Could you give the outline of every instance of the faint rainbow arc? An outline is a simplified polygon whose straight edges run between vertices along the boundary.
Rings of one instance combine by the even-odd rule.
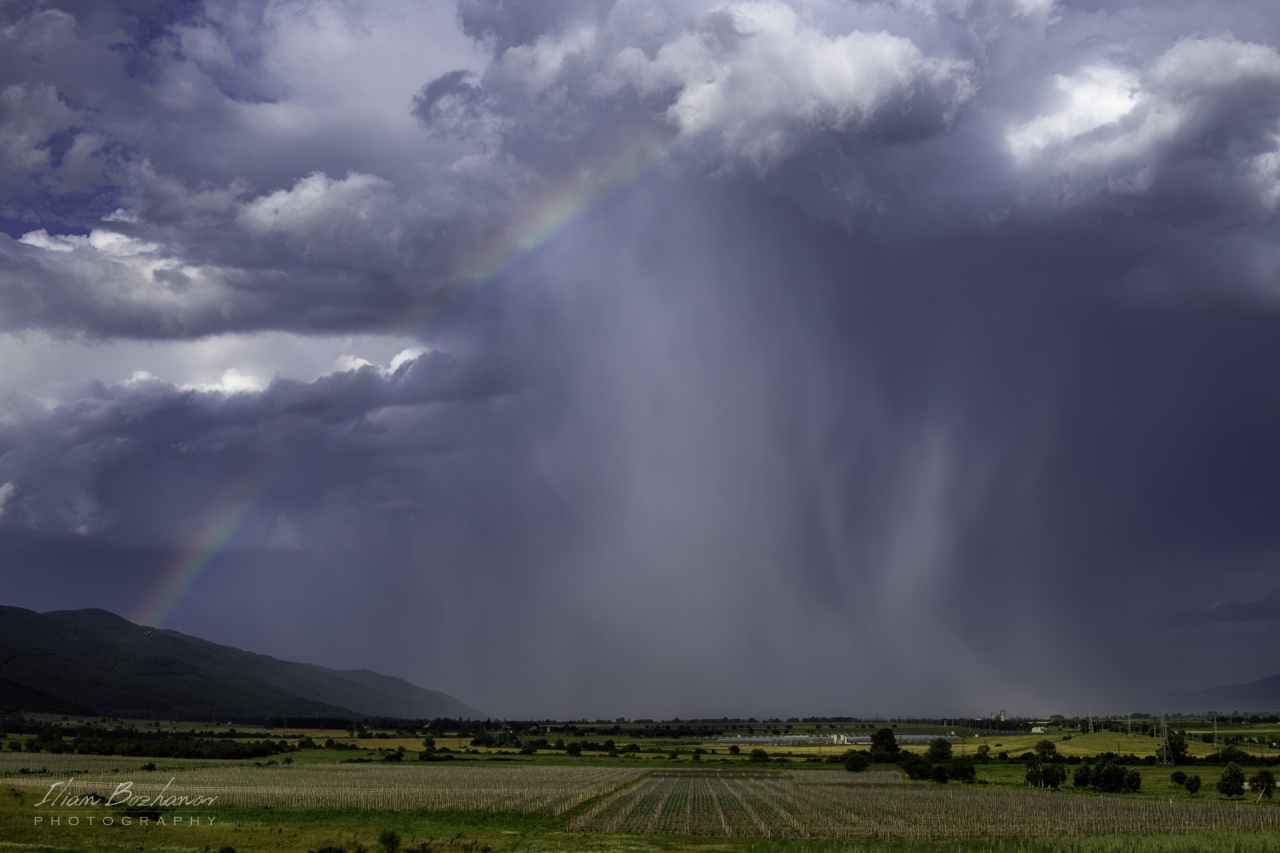
[[[613,152],[579,178],[554,187],[528,207],[516,226],[482,244],[478,250],[461,258],[452,277],[455,293],[447,300],[428,299],[397,329],[407,333],[421,333],[446,316],[458,316],[475,297],[571,228],[603,203],[636,184],[659,162],[667,146],[666,140],[642,136],[629,146]]]
[[[274,481],[278,479],[282,465],[264,466],[264,471],[227,489],[234,495],[226,495],[216,503],[220,508],[206,514],[203,522],[191,538],[194,543],[183,549],[181,555],[164,574],[161,584],[140,609],[139,623],[163,627],[183,600],[192,593],[199,581],[240,532],[253,512],[262,502]]]
[[[488,285],[492,284],[576,224],[600,204],[638,182],[660,159],[665,143],[644,138],[635,145],[614,155],[592,171],[603,177],[591,181],[590,176],[558,186],[532,206],[516,226],[482,246],[480,250],[462,259],[452,279],[457,283],[454,297],[441,306],[434,300],[425,300],[423,307],[398,326],[400,331],[421,333],[446,317],[458,313]],[[138,622],[163,628],[245,527],[250,517],[303,451],[299,447],[272,464],[263,466],[259,473],[227,489],[228,495],[217,501],[178,558],[161,574],[162,578],[155,591],[139,609]],[[340,404],[345,392],[359,383],[352,383],[336,394],[333,404]]]

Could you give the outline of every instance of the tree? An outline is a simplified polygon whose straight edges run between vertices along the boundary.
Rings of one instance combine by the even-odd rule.
[[[1104,792],[1111,793],[1119,793],[1124,789],[1125,779],[1125,768],[1111,762],[1107,762],[1094,770],[1093,786]]]
[[[1169,756],[1175,763],[1179,763],[1185,759],[1187,755],[1188,746],[1185,734],[1180,732],[1170,733],[1168,740]]]
[[[947,784],[949,777],[946,767],[939,765],[934,765],[930,774],[930,778],[936,783],[941,784]]]
[[[434,738],[426,737],[422,742],[425,749],[429,751],[434,750],[435,746],[435,742]]]
[[[878,761],[893,761],[898,756],[900,749],[892,730],[886,727],[879,730],[872,736],[871,749],[873,760]]]
[[[864,772],[869,768],[872,762],[869,754],[865,752],[851,750],[846,755],[842,763],[845,769],[851,772]]]
[[[1046,786],[1051,788],[1058,789],[1065,783],[1067,776],[1066,768],[1059,764],[1051,764],[1045,766],[1043,770],[1043,776]]]
[[[769,755],[765,750],[757,748],[752,750],[748,759],[753,762],[769,762]]]
[[[929,747],[924,756],[927,760],[933,763],[943,763],[951,760],[952,756],[952,745],[947,739],[940,737],[931,742]]]
[[[1229,797],[1244,795],[1244,774],[1240,767],[1234,762],[1229,762],[1224,769],[1216,787],[1220,794]]]
[[[976,772],[973,759],[961,757],[951,759],[947,766],[949,778],[966,783],[971,783],[975,781],[976,777]]]
[[[1192,775],[1187,778],[1184,784],[1184,786],[1190,795],[1194,796],[1199,790],[1201,786],[1201,778],[1197,775]]]
[[[393,830],[382,830],[377,837],[377,842],[383,849],[387,853],[395,853],[399,848],[401,839],[398,833]]]
[[[567,754],[571,756],[580,756],[582,752],[582,747],[581,742],[569,742],[565,748]]]
[[[729,754],[736,755],[740,753],[740,747],[735,744],[734,745],[730,745],[729,750]]]
[[[1031,763],[1028,767],[1024,777],[1027,784],[1033,787],[1044,787],[1043,768],[1039,763]]]
[[[1185,784],[1188,777],[1185,772],[1179,770],[1173,772],[1170,777],[1170,780],[1175,784],[1180,786]]]
[[[1128,793],[1136,793],[1141,790],[1142,778],[1141,773],[1136,769],[1130,769],[1125,773],[1123,781],[1123,790]]]
[[[920,781],[930,779],[932,772],[932,765],[919,755],[909,754],[901,761],[901,768],[907,775],[909,779]]]
[[[1259,796],[1271,799],[1273,796],[1275,788],[1275,778],[1273,773],[1267,769],[1261,769],[1260,771],[1249,778],[1250,791],[1259,791]]]
[[[1056,745],[1051,741],[1047,739],[1043,739],[1035,744],[1034,751],[1042,762],[1046,762],[1052,759],[1057,753]]]
[[[1083,788],[1087,787],[1091,784],[1092,776],[1092,768],[1087,764],[1079,764],[1076,768],[1073,774],[1073,785],[1078,788]]]
[[[1041,764],[1037,762],[1031,762],[1028,766],[1025,778],[1028,784],[1034,787],[1041,787],[1057,789],[1066,781],[1066,769],[1059,764]]]
[[[979,762],[986,763],[990,757],[990,746],[986,744],[982,744],[977,747],[977,759]]]

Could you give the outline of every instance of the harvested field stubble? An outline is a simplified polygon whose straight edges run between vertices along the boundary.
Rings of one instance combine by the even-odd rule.
[[[570,827],[582,831],[744,837],[905,840],[921,841],[1158,833],[1183,833],[1211,830],[1255,831],[1280,829],[1280,808],[1255,804],[1173,803],[1044,792],[926,784],[849,784],[846,774],[805,773],[766,777],[700,777],[654,776],[607,797],[570,821]],[[829,775],[835,779],[824,782],[817,777]]]

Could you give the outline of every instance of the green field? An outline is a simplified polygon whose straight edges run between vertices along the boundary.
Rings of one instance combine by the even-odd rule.
[[[244,762],[177,762],[146,771],[141,760],[50,754],[40,768],[20,766],[27,754],[0,757],[0,844],[11,849],[97,851],[117,850],[306,851],[340,847],[350,853],[383,853],[378,834],[388,830],[398,833],[401,851],[421,853],[557,850],[910,850],[946,843],[948,850],[1280,850],[1280,806],[1268,801],[1224,801],[1215,795],[1173,797],[1151,774],[1141,796],[1118,796],[1029,790],[1009,765],[986,765],[977,785],[912,783],[888,766],[865,773],[735,763],[716,766],[678,760],[661,765],[580,763],[576,766],[495,762],[262,765]],[[130,813],[73,803],[70,807],[39,806],[53,784],[74,778],[68,794],[106,797],[126,782],[132,795],[217,797],[213,805],[157,807],[144,822],[145,810]]]
[[[982,745],[990,759],[976,764],[974,784],[910,782],[894,764],[878,764],[859,774],[835,764],[848,746],[744,746],[734,755],[726,744],[686,737],[643,737],[616,726],[546,734],[548,745],[522,753],[518,743],[485,746],[469,735],[436,735],[426,751],[422,732],[291,730],[221,726],[214,740],[247,744],[269,742],[279,749],[254,760],[179,759],[76,754],[30,735],[7,736],[0,757],[0,849],[43,851],[152,851],[329,853],[533,853],[557,851],[715,851],[753,853],[885,851],[1060,851],[1280,853],[1280,798],[1222,797],[1214,788],[1223,767],[1206,763],[1163,769],[1141,763],[1156,752],[1157,739],[1121,731],[980,734],[963,737],[951,747],[956,758],[975,757]],[[1020,757],[1047,739],[1067,762],[1106,753],[1130,756],[1143,777],[1140,791],[1107,795],[1073,787],[1070,780],[1059,790],[1031,789]],[[107,808],[95,803],[40,804],[51,792],[105,799],[125,786],[134,797],[198,796],[198,806],[179,802]],[[1270,726],[1219,726],[1221,740],[1258,757],[1274,756]],[[1169,778],[1175,768],[1200,777],[1204,787],[1194,796]],[[1188,755],[1203,758],[1214,751],[1187,726]],[[186,732],[191,724],[138,722],[138,731]],[[875,729],[866,724],[820,731],[867,735]],[[938,734],[946,728],[900,726],[897,733]],[[591,748],[573,755],[567,746],[585,741]],[[911,743],[903,750],[920,755],[927,745]]]

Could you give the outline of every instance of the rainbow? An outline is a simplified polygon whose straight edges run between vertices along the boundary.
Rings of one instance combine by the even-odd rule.
[[[420,309],[397,328],[397,333],[417,336],[427,333],[445,318],[461,316],[474,298],[501,280],[516,267],[525,262],[607,201],[633,186],[659,162],[669,140],[642,134],[631,142],[595,158],[591,166],[580,170],[576,176],[549,187],[529,204],[513,225],[481,241],[477,250],[460,258],[455,264],[448,296],[442,299],[438,290],[422,301]]]
[[[596,158],[591,168],[581,170],[575,178],[550,187],[507,228],[483,241],[475,251],[460,258],[448,279],[451,283],[448,297],[441,300],[437,290],[391,332],[422,337],[448,318],[460,316],[477,296],[571,228],[607,200],[637,183],[660,160],[666,141],[642,136],[625,147]],[[201,586],[201,581],[210,573],[293,463],[303,455],[303,448],[298,447],[255,472],[231,485],[211,504],[174,560],[163,568],[153,592],[139,606],[135,622],[164,628]],[[340,406],[346,394],[360,386],[360,382],[342,383],[330,405]]]
[[[217,559],[232,543],[279,476],[277,469],[284,465],[269,466],[255,476],[235,484],[213,505],[217,508],[206,513],[191,537],[191,542],[181,550],[175,561],[162,572],[160,583],[149,597],[144,600],[136,621],[155,627],[164,627],[184,600],[192,594],[200,581]]]

